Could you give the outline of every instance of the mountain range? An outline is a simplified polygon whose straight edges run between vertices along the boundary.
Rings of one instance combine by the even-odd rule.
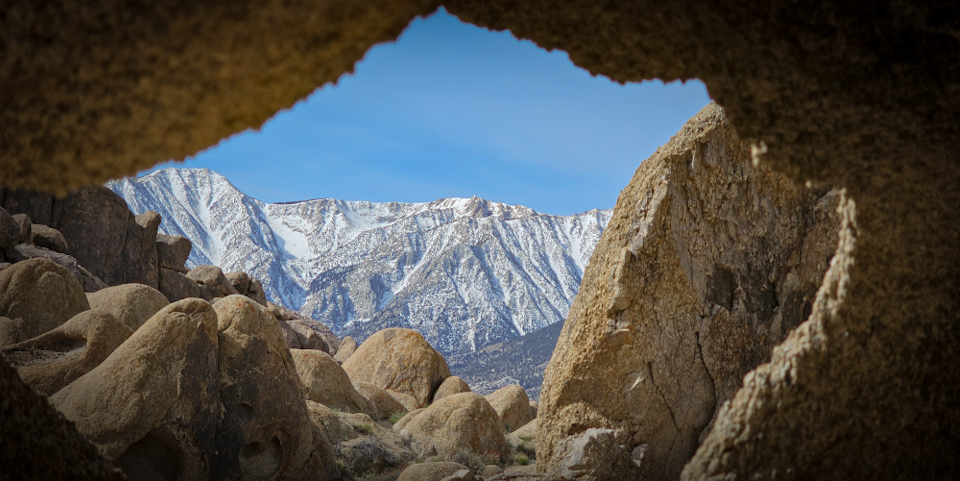
[[[613,211],[599,209],[571,216],[546,215],[524,206],[509,205],[478,198],[447,198],[425,203],[375,202],[318,199],[287,203],[266,203],[245,195],[224,177],[210,170],[166,168],[138,178],[126,178],[109,182],[107,186],[124,198],[134,213],[154,211],[163,215],[160,232],[188,237],[194,245],[187,267],[208,264],[220,266],[224,272],[244,271],[262,280],[268,299],[325,323],[341,336],[352,335],[360,342],[375,331],[388,327],[404,327],[417,330],[444,355],[465,354],[543,329],[564,319],[577,292],[585,266]]]

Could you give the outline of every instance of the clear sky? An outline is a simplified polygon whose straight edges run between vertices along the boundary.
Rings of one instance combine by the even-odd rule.
[[[512,34],[493,32],[463,23],[443,10],[427,18],[414,20],[396,42],[373,47],[352,73],[341,78],[337,84],[324,86],[293,107],[274,116],[258,131],[241,132],[183,162],[157,166],[204,167],[220,173],[246,194],[267,202],[290,201],[329,197],[351,200],[425,202],[440,198],[478,196],[491,200],[525,205],[545,213],[567,215],[595,208],[610,208],[641,162],[678,131],[682,124],[710,101],[700,81],[667,84],[657,81],[623,86],[575,67],[564,52],[548,52],[527,41],[518,41]]]

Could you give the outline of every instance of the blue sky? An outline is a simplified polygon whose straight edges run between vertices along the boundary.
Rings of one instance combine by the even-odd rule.
[[[221,173],[244,193],[267,202],[290,201],[327,197],[354,200],[420,202],[441,198],[478,196],[492,200],[525,205],[545,213],[567,215],[595,208],[610,208],[642,160],[676,133],[684,122],[710,101],[700,81],[667,84],[657,81],[623,86],[575,67],[564,52],[547,52],[528,41],[519,41],[510,33],[493,32],[463,23],[442,10],[426,19],[416,19],[395,43],[375,46],[356,67],[354,74],[343,76],[336,85],[326,85],[290,109],[277,114],[258,131],[241,132],[183,162],[157,166],[204,167]]]

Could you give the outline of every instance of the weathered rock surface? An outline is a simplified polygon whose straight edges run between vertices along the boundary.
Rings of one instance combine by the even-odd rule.
[[[126,284],[118,286],[110,287],[91,294],[86,294],[91,309],[109,312],[133,331],[135,331],[156,313],[169,304],[165,296],[157,290],[142,284]]]
[[[101,364],[52,396],[51,401],[67,418],[74,422],[78,430],[132,479],[201,479],[214,477],[217,467],[217,429],[220,410],[217,364],[217,317],[210,305],[201,299],[188,299],[167,306],[152,317]]]
[[[6,255],[8,260],[14,263],[29,259],[38,258],[44,258],[52,261],[62,266],[76,278],[85,292],[96,292],[103,288],[107,287],[106,283],[78,264],[75,258],[67,254],[60,253],[50,249],[29,244],[18,244],[14,249],[7,251]]]
[[[328,353],[318,350],[290,349],[291,356],[296,367],[296,371],[306,391],[307,399],[317,402],[329,407],[352,413],[367,412],[367,402],[354,388],[349,378],[340,365]]]
[[[449,462],[431,462],[425,463],[414,464],[405,469],[396,480],[399,481],[439,481],[461,470],[467,470],[469,471],[467,467],[457,463]]]
[[[398,328],[390,328],[377,332],[365,341],[343,364],[344,369],[353,381],[363,381],[372,383],[380,387],[411,395],[418,401],[418,408],[426,405],[443,380],[450,376],[450,371],[443,357],[429,345],[421,335],[413,330]]]
[[[346,422],[342,421],[340,417],[329,407],[311,400],[307,399],[306,404],[310,421],[318,428],[332,445],[339,443],[342,441],[352,439],[357,436],[356,430]]]
[[[0,272],[0,315],[11,319],[26,339],[35,337],[59,326],[75,315],[90,308],[80,283],[66,269],[54,262],[44,258],[37,258],[16,263]]]
[[[525,392],[521,386],[513,385],[501,388],[485,397],[497,413],[506,431],[509,432],[530,422],[535,416],[530,406],[530,402]]]
[[[198,284],[181,272],[165,268],[159,268],[159,285],[158,290],[171,302],[191,297],[201,298],[201,293],[200,288]]]
[[[538,435],[538,422],[536,418],[530,421],[514,431],[511,434],[519,438],[529,438],[531,441],[536,442]]]
[[[0,253],[11,249],[19,243],[22,233],[22,226],[15,216],[11,216],[11,214],[4,209],[0,208]]]
[[[445,397],[455,394],[471,392],[470,386],[461,378],[458,376],[450,376],[443,381],[434,394],[433,399],[433,403]]]
[[[427,407],[407,415],[394,429],[402,434],[412,436],[419,444],[419,451],[422,456],[439,455],[449,460],[460,449],[479,454],[489,454],[500,458],[507,453],[507,447],[499,417],[483,396],[475,393],[462,393],[446,397]]]
[[[165,268],[184,273],[188,271],[185,265],[192,249],[192,242],[184,236],[174,236],[158,233],[156,240],[158,267]]]
[[[565,479],[573,479],[588,481],[642,479],[640,468],[633,460],[632,450],[627,447],[630,441],[630,436],[623,432],[607,429],[588,428],[585,432],[570,436],[557,443],[554,449],[549,470],[558,474]]]
[[[837,195],[803,188],[765,167],[753,167],[748,148],[738,140],[720,108],[712,103],[690,120],[680,133],[642,164],[619,199],[612,219],[594,254],[546,372],[540,403],[541,452],[537,469],[558,466],[551,453],[560,440],[583,431],[583,426],[625,430],[628,451],[644,443],[650,446],[642,466],[645,479],[676,479],[724,400],[732,398],[748,371],[768,359],[771,348],[806,318],[835,248],[839,221],[835,213]]]
[[[199,287],[201,295],[206,300],[211,301],[217,297],[224,297],[238,293],[229,282],[220,268],[216,266],[204,265],[190,270],[185,276],[194,281]]]
[[[344,362],[355,352],[358,346],[356,340],[351,336],[345,336],[341,342],[339,348],[334,356],[336,360],[342,364]]]
[[[322,337],[300,320],[291,320],[289,321],[282,321],[285,329],[289,329],[295,337],[301,349],[312,349],[321,350],[330,354],[330,348]]]
[[[367,409],[366,413],[375,419],[385,419],[397,413],[409,412],[399,401],[386,390],[369,382],[359,381],[353,381],[353,385],[356,390],[367,402]]]
[[[6,317],[0,317],[0,348],[19,343],[23,340],[23,335],[17,324],[12,320]]]
[[[44,395],[39,394],[22,381],[15,370],[0,355],[0,390],[3,394],[0,408],[0,464],[3,468],[4,479],[43,480],[65,479],[110,481],[128,479],[97,451],[62,414],[52,407]]]
[[[246,272],[235,272],[226,274],[226,278],[237,291],[237,292],[254,300],[263,306],[267,305],[266,297],[261,283],[257,279],[250,277]]]
[[[19,228],[19,232],[18,241],[14,245],[18,243],[28,243],[32,242],[33,235],[32,232],[32,222],[29,216],[25,214],[20,213],[12,216],[17,223]],[[4,246],[4,250],[8,249],[13,246]]]
[[[271,302],[267,302],[268,311],[281,321],[296,321],[306,326],[315,332],[323,340],[325,347],[320,348],[334,356],[338,351],[341,341],[339,337],[326,325],[315,320],[302,315],[297,312],[275,304]]]
[[[66,253],[68,249],[67,242],[62,233],[58,230],[42,224],[32,224],[31,229],[31,243],[37,246],[49,249],[61,253]]]
[[[417,399],[410,395],[392,390],[388,389],[385,391],[399,403],[403,406],[405,412],[411,412],[415,410],[420,408],[420,404]]]
[[[244,296],[232,295],[219,300],[214,307],[219,323],[219,354],[220,396],[223,409],[220,458],[225,478],[261,479],[279,476],[286,479],[332,479],[338,476],[329,445],[314,439],[314,433],[305,402],[294,361],[284,343],[278,321],[259,304]]]
[[[5,348],[0,352],[16,368],[22,380],[42,394],[51,395],[93,369],[106,359],[113,351],[129,338],[133,331],[110,313],[101,311],[89,310],[78,314],[60,326],[35,338]]]

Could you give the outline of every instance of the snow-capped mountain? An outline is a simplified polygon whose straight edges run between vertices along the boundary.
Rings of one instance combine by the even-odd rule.
[[[381,203],[318,199],[292,203],[268,204],[244,195],[219,174],[209,170],[167,168],[139,178],[112,181],[106,185],[123,197],[135,214],[153,210],[162,215],[161,232],[186,236],[194,245],[187,267],[206,264],[218,265],[226,272],[245,271],[261,280],[269,299],[323,322],[342,335],[352,335],[360,341],[381,328],[396,326],[417,329],[443,354],[470,351],[540,329],[564,319],[579,287],[583,271],[613,211],[595,210],[572,216],[545,215],[523,206],[515,206],[476,198],[449,198],[427,203]]]

